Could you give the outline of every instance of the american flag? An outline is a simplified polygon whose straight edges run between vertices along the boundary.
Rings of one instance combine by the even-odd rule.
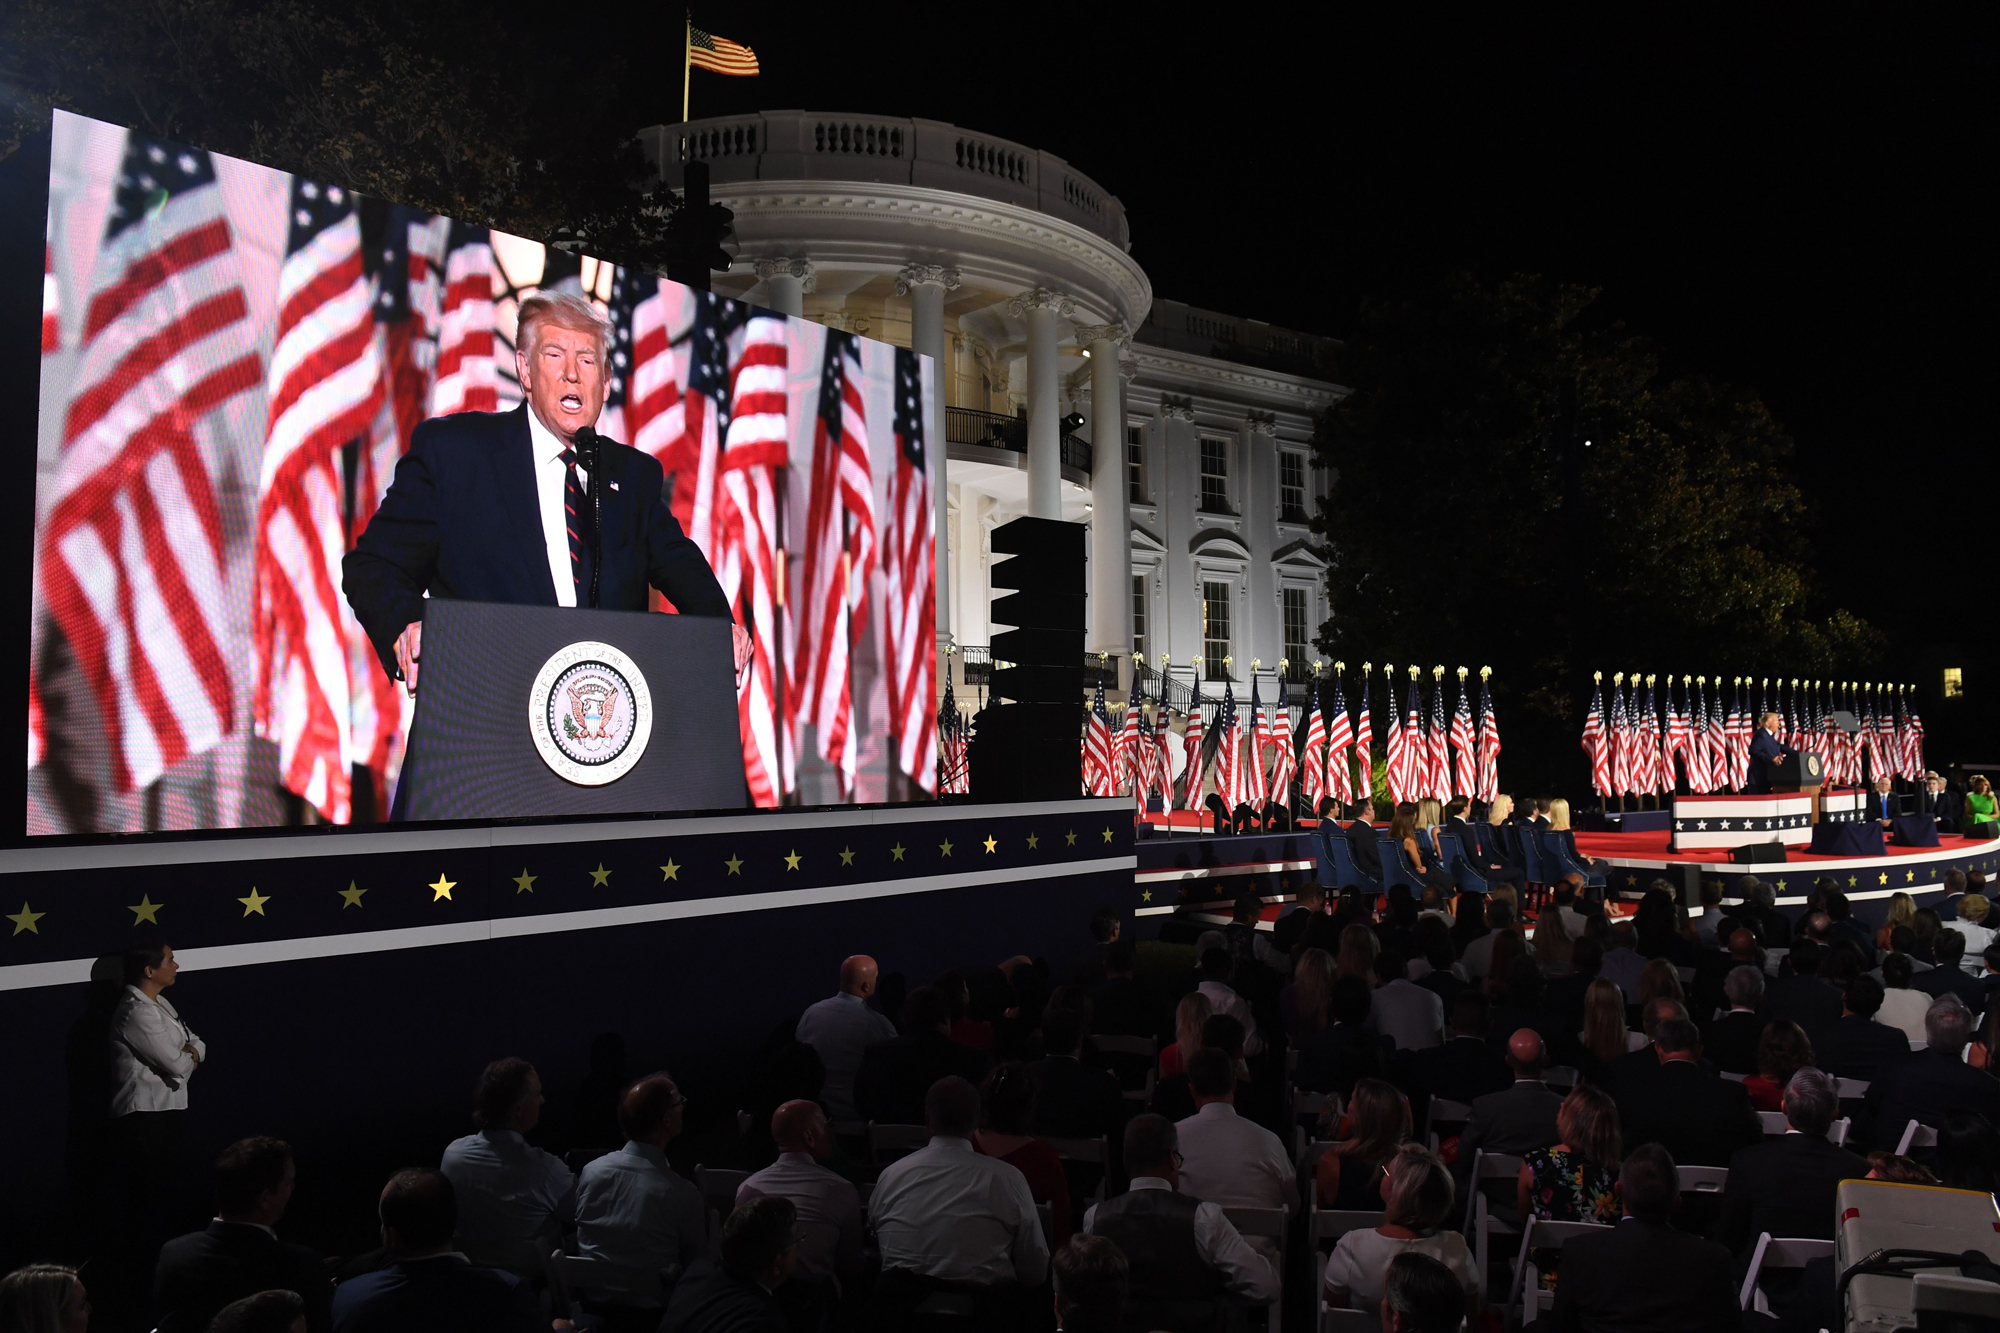
[[[1461,675],[1456,706],[1451,719],[1450,739],[1454,754],[1453,794],[1474,797],[1479,789],[1479,757],[1476,746],[1471,712],[1464,679]]]
[[[1704,794],[1713,790],[1711,757],[1709,752],[1706,710],[1701,691],[1691,685],[1686,688],[1688,737],[1685,753],[1687,777],[1691,793]]]
[[[1316,813],[1320,801],[1326,794],[1327,767],[1326,762],[1327,731],[1319,700],[1319,681],[1316,676],[1309,690],[1305,723],[1304,740],[1300,757],[1299,777],[1302,792],[1309,806]]]
[[[493,284],[495,268],[489,230],[452,221],[447,242],[435,381],[432,387],[430,415],[437,416],[463,411],[495,411],[500,406],[497,337],[494,330]]]
[[[1274,703],[1273,734],[1275,757],[1269,778],[1268,799],[1292,809],[1291,788],[1297,765],[1296,746],[1284,686],[1281,682],[1278,686],[1278,697]]]
[[[1180,809],[1200,809],[1202,802],[1204,777],[1202,707],[1198,692],[1194,696],[1184,725],[1183,750],[1182,794]]]
[[[1740,788],[1743,779],[1738,770],[1738,749],[1747,750],[1746,720],[1743,716],[1741,686],[1739,679],[1732,682],[1732,695],[1725,719],[1723,731],[1723,763],[1725,784],[1733,789]]]
[[[1662,744],[1663,729],[1659,720],[1654,679],[1648,678],[1644,709],[1639,721],[1641,732],[1641,747],[1644,759],[1645,779],[1642,790],[1656,793],[1670,788],[1665,779],[1666,768]]]
[[[730,76],[753,76],[759,74],[759,66],[754,51],[749,47],[725,38],[715,36],[690,24],[687,30],[688,62],[691,66]]]
[[[1483,680],[1481,704],[1477,730],[1477,785],[1474,793],[1479,800],[1490,805],[1498,797],[1497,760],[1502,747],[1491,696],[1490,680]]]
[[[384,380],[354,198],[339,187],[296,176],[292,182],[287,250],[278,278],[278,325],[268,377],[268,429],[260,476],[253,625],[256,684],[252,707],[258,734],[278,745],[280,782],[335,824],[351,820],[353,620],[340,593],[337,570],[348,543],[341,450],[349,442],[367,437],[383,402]]]
[[[1361,689],[1354,718],[1353,754],[1357,771],[1354,779],[1353,800],[1373,799],[1373,774],[1372,682],[1365,670],[1360,680]],[[1339,749],[1334,749],[1329,759],[1339,755]],[[1339,687],[1336,683],[1336,697],[1339,698]]]
[[[1675,759],[1678,754],[1686,762],[1689,739],[1689,724],[1685,703],[1685,692],[1677,697],[1671,674],[1669,674],[1665,699],[1667,714],[1667,722],[1663,754],[1666,781],[1670,790],[1677,785],[1680,770],[1676,768]]]
[[[1232,683],[1225,679],[1225,693],[1219,716],[1215,763],[1216,787],[1231,812],[1247,799],[1247,783],[1243,772],[1241,736]]]
[[[1333,678],[1334,695],[1327,717],[1326,793],[1343,806],[1355,799],[1354,783],[1349,752],[1354,746],[1354,733],[1339,676]],[[1366,682],[1364,677],[1363,690],[1365,695]]]
[[[1606,732],[1601,681],[1594,684],[1593,696],[1588,709],[1581,737],[1581,746],[1589,759],[1593,786],[1600,797],[1612,796],[1613,775],[1611,771],[1610,754],[1611,747]]]
[[[1632,788],[1632,755],[1631,734],[1626,711],[1622,681],[1615,681],[1612,699],[1612,710],[1609,729],[1612,745],[1611,782],[1614,793],[1621,797]]]
[[[1100,678],[1090,710],[1087,711],[1082,745],[1082,782],[1087,795],[1108,796],[1115,794],[1115,776],[1113,764],[1112,737],[1103,684]]]
[[[966,767],[965,723],[959,712],[949,675],[944,685],[944,696],[936,717],[938,765],[935,789],[941,794],[965,794],[969,789],[969,778]]]
[[[1907,723],[1903,734],[1905,775],[1914,781],[1922,781],[1926,773],[1922,750],[1924,730],[1918,711],[1912,705],[1907,712]]]
[[[1253,670],[1248,742],[1248,760],[1244,775],[1248,801],[1261,809],[1270,792],[1265,763],[1265,751],[1275,743],[1275,733],[1269,714],[1261,702],[1259,691],[1260,681]]]
[[[45,243],[45,274],[43,292],[41,335],[41,353],[47,355],[61,349],[59,285],[53,266],[53,246]]]
[[[1878,753],[1881,758],[1881,764],[1877,771],[1878,776],[1898,777],[1901,761],[1901,744],[1896,732],[1895,718],[1891,711],[1884,686],[1883,693],[1877,696],[1880,700],[1876,722],[1878,742]]]
[[[664,470],[674,470],[665,457],[683,421],[669,413],[682,404],[668,329],[668,298],[658,277],[620,265],[613,272],[606,313],[612,327],[606,403],[598,431],[661,460]]]
[[[1387,703],[1390,713],[1385,734],[1386,755],[1385,778],[1392,801],[1399,804],[1412,796],[1408,781],[1409,758],[1405,726],[1396,713],[1395,685],[1392,673],[1393,667],[1384,672],[1389,675],[1387,690]]]
[[[921,394],[920,354],[899,347],[895,351],[895,411],[896,469],[889,483],[888,506],[882,539],[889,717],[896,767],[929,791],[936,744],[931,703],[936,694],[935,566],[933,497]]]
[[[1710,757],[1710,785],[1712,790],[1722,790],[1730,785],[1729,747],[1724,731],[1724,718],[1719,675],[1714,703],[1708,711],[1708,750]]]
[[[264,378],[213,163],[208,153],[129,133],[82,320],[81,351],[39,564],[44,597],[96,698],[109,743],[112,786],[124,792],[148,785],[173,763],[212,747],[233,728],[235,699],[222,649],[224,531],[204,441],[220,451],[226,424],[208,418],[261,386]]]
[[[1169,714],[1165,704],[1161,702],[1150,719],[1142,717],[1142,733],[1148,742],[1152,758],[1150,788],[1161,795],[1163,807],[1170,803],[1172,790],[1172,764],[1168,741],[1170,735]]]
[[[1127,793],[1139,796],[1143,805],[1145,770],[1150,761],[1150,745],[1142,743],[1140,708],[1136,697],[1127,701],[1120,730],[1115,742],[1113,760],[1117,786],[1125,788]]]
[[[797,599],[793,694],[800,723],[815,726],[819,755],[838,768],[843,792],[853,791],[857,754],[852,702],[851,641],[865,617],[867,581],[874,560],[875,524],[859,342],[853,333],[826,331],[811,473],[802,575]],[[783,378],[776,383],[777,412],[783,413]]]
[[[1444,687],[1441,677],[1436,680],[1430,696],[1429,725],[1427,729],[1428,751],[1428,794],[1442,804],[1451,800],[1453,777],[1444,698]]]

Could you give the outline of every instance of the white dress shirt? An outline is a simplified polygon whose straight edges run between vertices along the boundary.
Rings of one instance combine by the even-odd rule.
[[[885,1167],[869,1201],[869,1218],[878,1242],[883,1270],[902,1269],[935,1279],[989,1285],[1012,1281],[1031,1287],[1039,1287],[1047,1275],[1049,1254],[1025,1176],[1011,1164],[975,1152],[969,1139],[935,1135],[926,1147]]]
[[[1993,940],[1995,933],[1991,928],[1962,919],[1946,922],[1942,928],[1959,932],[1965,940],[1965,947],[1960,962],[1961,970],[1976,978],[1985,974],[1984,950]]]
[[[1927,993],[1904,987],[1885,987],[1882,1004],[1874,1016],[1875,1022],[1900,1029],[1911,1043],[1927,1041],[1925,1017],[1933,997]]]
[[[1223,1207],[1289,1208],[1297,1200],[1294,1166],[1281,1140],[1269,1130],[1237,1115],[1232,1104],[1211,1101],[1175,1125],[1183,1161],[1180,1173],[1180,1192]],[[1270,1239],[1259,1237],[1256,1247],[1261,1253]]]
[[[751,1175],[741,1186],[735,1199],[738,1205],[761,1196],[777,1196],[789,1199],[797,1210],[798,1257],[801,1264],[816,1275],[828,1276],[853,1268],[860,1258],[863,1231],[857,1190],[848,1180],[820,1165],[809,1153],[784,1151],[773,1165]]]
[[[685,1266],[700,1256],[707,1243],[706,1210],[697,1188],[673,1171],[662,1149],[652,1144],[629,1140],[621,1150],[600,1156],[585,1165],[577,1184],[575,1208],[579,1253],[630,1268],[658,1270],[676,1263]]]
[[[1219,981],[1203,980],[1198,987],[1199,993],[1209,1000],[1213,1014],[1226,1014],[1242,1023],[1246,1034],[1244,1055],[1253,1057],[1261,1053],[1263,1047],[1250,1006],[1240,995],[1229,986]]]
[[[560,457],[567,445],[544,425],[529,405],[527,414],[535,463],[537,496],[547,556],[558,605],[572,608],[578,604],[575,574],[571,559],[565,510],[566,468]],[[579,465],[576,472],[587,495],[589,481],[587,469]]]
[[[1444,1012],[1441,998],[1436,992],[1397,977],[1371,993],[1371,1012],[1369,1024],[1376,1032],[1390,1037],[1398,1050],[1415,1050],[1438,1046],[1443,1041]]]
[[[515,1130],[488,1129],[453,1141],[443,1152],[440,1171],[453,1185],[459,1208],[457,1247],[475,1263],[538,1272],[557,1239],[561,1223],[575,1216],[576,1196],[575,1177],[558,1157],[527,1143]]]
[[[1204,1263],[1224,1274],[1229,1291],[1256,1305],[1275,1302],[1281,1294],[1277,1276],[1269,1262],[1252,1247],[1227,1219],[1219,1204],[1203,1200],[1197,1209],[1193,1229],[1197,1250]],[[1131,1179],[1131,1191],[1150,1189],[1173,1191],[1173,1185],[1163,1178],[1143,1176]],[[1093,1226],[1098,1207],[1094,1205],[1085,1213],[1083,1232],[1096,1235]]]
[[[191,1044],[203,1060],[207,1055],[205,1043],[188,1028],[165,997],[149,998],[142,990],[128,985],[120,1000],[112,1027],[111,1051],[114,1085],[110,1115],[187,1109],[188,1103],[187,1083],[199,1062],[183,1048]]]
[[[853,1102],[853,1086],[866,1046],[897,1037],[896,1025],[887,1017],[869,1008],[862,998],[843,992],[809,1006],[796,1027],[795,1040],[815,1047],[827,1072],[821,1094],[833,1120],[861,1120]]]
[[[1461,1234],[1446,1229],[1430,1236],[1408,1239],[1384,1237],[1378,1230],[1367,1228],[1343,1233],[1325,1271],[1325,1286],[1347,1291],[1347,1308],[1379,1311],[1390,1265],[1400,1254],[1416,1252],[1441,1261],[1470,1293],[1476,1287],[1477,1273],[1475,1261]]]

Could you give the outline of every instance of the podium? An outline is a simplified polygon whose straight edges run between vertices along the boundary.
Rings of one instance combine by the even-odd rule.
[[[416,707],[392,808],[391,820],[491,819],[729,809],[747,807],[729,620],[678,615],[468,602],[431,598],[426,603]]]
[[[1817,825],[1821,814],[1819,797],[1824,775],[1823,765],[1819,755],[1809,750],[1795,750],[1773,765],[1771,771],[1771,792],[1776,793],[1795,793],[1808,796],[1812,799],[1812,822]]]

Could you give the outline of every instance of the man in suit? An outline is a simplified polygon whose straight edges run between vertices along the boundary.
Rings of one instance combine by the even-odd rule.
[[[160,1333],[205,1333],[217,1311],[236,1300],[271,1288],[293,1291],[305,1301],[307,1325],[311,1333],[325,1333],[332,1290],[322,1261],[311,1250],[279,1240],[273,1232],[293,1192],[296,1174],[290,1146],[276,1138],[254,1137],[233,1144],[217,1158],[213,1169],[218,1216],[202,1231],[175,1238],[162,1248],[155,1273],[153,1314]]]
[[[1872,791],[1868,793],[1866,805],[1866,818],[1877,821],[1886,829],[1890,827],[1892,819],[1900,812],[1898,798],[1894,795],[1892,779],[1886,777],[1876,778]]]
[[[1838,1020],[1810,1033],[1818,1067],[1838,1077],[1872,1082],[1904,1062],[1911,1054],[1907,1039],[1902,1030],[1874,1021],[1884,999],[1883,984],[1864,973],[1849,980],[1844,988],[1842,1015]]]
[[[1962,815],[1962,805],[1956,794],[1950,791],[1944,780],[1934,772],[1926,772],[1925,790],[1921,794],[1922,813],[1934,816],[1938,822],[1938,831],[1942,833],[1957,833]]]
[[[452,1183],[438,1170],[411,1168],[396,1173],[384,1188],[379,1205],[381,1233],[389,1266],[342,1281],[332,1301],[333,1333],[535,1333],[547,1327],[528,1284],[514,1273],[474,1265],[452,1248],[459,1216]]]
[[[1466,819],[1469,802],[1465,797],[1455,797],[1445,808],[1447,819],[1444,831],[1457,836],[1463,858],[1477,873],[1490,883],[1512,882],[1519,892],[1525,893],[1525,871],[1522,866],[1499,856],[1491,843],[1489,827]]]
[[[1073,1009],[1051,1008],[1043,1016],[1042,1029],[1045,1058],[1028,1066],[1036,1092],[1034,1133],[1059,1137],[1117,1139],[1123,1128],[1126,1104],[1117,1079],[1104,1070],[1084,1064],[1079,1058],[1083,1039],[1081,1018]]]
[[[1303,937],[1314,916],[1325,915],[1326,887],[1316,879],[1299,884],[1296,888],[1292,910],[1282,912],[1273,924],[1271,943],[1278,953],[1290,956]],[[1344,832],[1336,822],[1329,820],[1323,826],[1325,837],[1345,837]]]
[[[1475,1098],[1461,1141],[1458,1155],[1469,1163],[1471,1153],[1477,1149],[1517,1156],[1556,1144],[1561,1139],[1556,1119],[1563,1099],[1543,1082],[1544,1044],[1540,1035],[1529,1027],[1515,1031],[1508,1042],[1506,1061],[1513,1074],[1512,1087]]]
[[[1930,970],[1914,974],[1910,983],[1911,987],[1935,998],[1948,994],[1956,995],[1968,1010],[1976,1014],[1983,1012],[1984,992],[1980,981],[1968,975],[1961,966],[1965,945],[1965,936],[1958,930],[1945,926],[1933,937],[1932,948],[1935,964]]]
[[[1869,1161],[1828,1141],[1827,1136],[1838,1113],[1838,1088],[1835,1076],[1811,1065],[1796,1072],[1784,1093],[1787,1134],[1738,1151],[1731,1159],[1716,1238],[1734,1252],[1739,1267],[1746,1265],[1758,1235],[1833,1239],[1836,1190],[1841,1180],[1865,1178],[1870,1169]]]
[[[569,293],[542,293],[520,303],[516,360],[528,401],[510,413],[460,413],[420,423],[377,511],[343,564],[343,589],[385,668],[413,694],[418,686],[424,595],[488,602],[565,607],[588,605],[594,571],[602,608],[644,611],[655,587],[683,614],[728,619],[732,612],[705,557],[679,526],[662,496],[663,474],[657,459],[620,443],[599,441],[603,493],[591,501],[592,478],[577,455],[578,433],[593,427],[606,401],[606,322],[590,303]],[[736,670],[749,661],[751,642],[741,626],[733,626]],[[600,507],[602,567],[592,571],[592,515]]]
[[[1775,893],[1772,886],[1752,876],[1747,876],[1738,882],[1738,891],[1744,901],[1733,911],[1738,920],[1749,923],[1757,936],[1758,943],[1765,948],[1787,948],[1793,932],[1791,920],[1775,908]]]
[[[1625,1216],[1611,1232],[1578,1237],[1564,1244],[1562,1275],[1549,1319],[1555,1333],[1581,1333],[1585,1330],[1742,1330],[1742,1317],[1728,1251],[1721,1246],[1674,1229],[1668,1221],[1679,1195],[1679,1174],[1671,1155],[1658,1145],[1644,1145],[1628,1155],[1620,1171],[1620,1190]]]
[[[1487,1002],[1477,989],[1466,989],[1454,1001],[1450,1016],[1450,1033],[1442,1045],[1412,1053],[1407,1064],[1410,1079],[1422,1093],[1469,1105],[1481,1096],[1509,1088],[1513,1078],[1507,1064],[1485,1041],[1490,1024]]]
[[[1349,842],[1351,854],[1356,869],[1380,883],[1383,871],[1376,831],[1373,825],[1375,811],[1372,802],[1364,800],[1358,804],[1354,820],[1347,826],[1345,832]]]
[[[1955,996],[1945,995],[1934,1002],[1926,1016],[1927,1050],[1912,1053],[1896,1068],[1894,1077],[1873,1081],[1864,1106],[1870,1148],[1894,1149],[1910,1120],[1935,1128],[1954,1111],[1972,1111],[2000,1124],[2000,1080],[1963,1062],[1963,1049],[1971,1037],[1975,1018]]]
[[[1763,1003],[1765,1021],[1782,1018],[1796,1022],[1809,1036],[1841,1017],[1842,994],[1819,979],[1818,974],[1824,951],[1817,941],[1802,937],[1794,942],[1786,960],[1789,973],[1767,982]]]
[[[1772,790],[1773,767],[1792,752],[1779,737],[1784,723],[1778,713],[1771,712],[1764,714],[1750,744],[1747,780],[1743,789],[1746,794],[1766,794]]]
[[[1758,1072],[1757,1050],[1765,1022],[1756,1011],[1765,991],[1765,974],[1754,966],[1736,966],[1724,979],[1723,992],[1728,1008],[1709,1023],[1704,1033],[1703,1050],[1719,1071],[1747,1076]]]
[[[1108,946],[1104,954],[1105,980],[1089,992],[1086,1001],[1090,1031],[1098,1034],[1153,1038],[1161,1036],[1168,1018],[1159,1002],[1136,981],[1136,949],[1129,941],[1119,940]]]
[[[1643,1099],[1635,1100],[1624,1128],[1629,1143],[1660,1143],[1678,1160],[1698,1165],[1726,1166],[1734,1152],[1762,1141],[1761,1125],[1753,1112],[1742,1084],[1722,1079],[1713,1069],[1699,1065],[1700,1035],[1694,1023],[1678,1015],[1659,1021],[1655,1043],[1660,1068]],[[1621,1116],[1627,1110],[1621,1097]]]
[[[905,1001],[903,1035],[867,1046],[854,1082],[854,1103],[861,1117],[884,1123],[908,1125],[922,1124],[926,1094],[939,1079],[955,1075],[977,1086],[990,1068],[991,1061],[983,1052],[950,1039],[950,1009],[943,993],[928,985],[911,991]]]

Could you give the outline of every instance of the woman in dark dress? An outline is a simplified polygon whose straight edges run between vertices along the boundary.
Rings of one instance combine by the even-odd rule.
[[[1412,1139],[1412,1119],[1407,1098],[1393,1086],[1381,1079],[1363,1078],[1355,1085],[1346,1121],[1346,1134],[1338,1144],[1320,1157],[1314,1178],[1319,1209],[1379,1211],[1384,1207],[1379,1188],[1387,1167],[1402,1144]]]

